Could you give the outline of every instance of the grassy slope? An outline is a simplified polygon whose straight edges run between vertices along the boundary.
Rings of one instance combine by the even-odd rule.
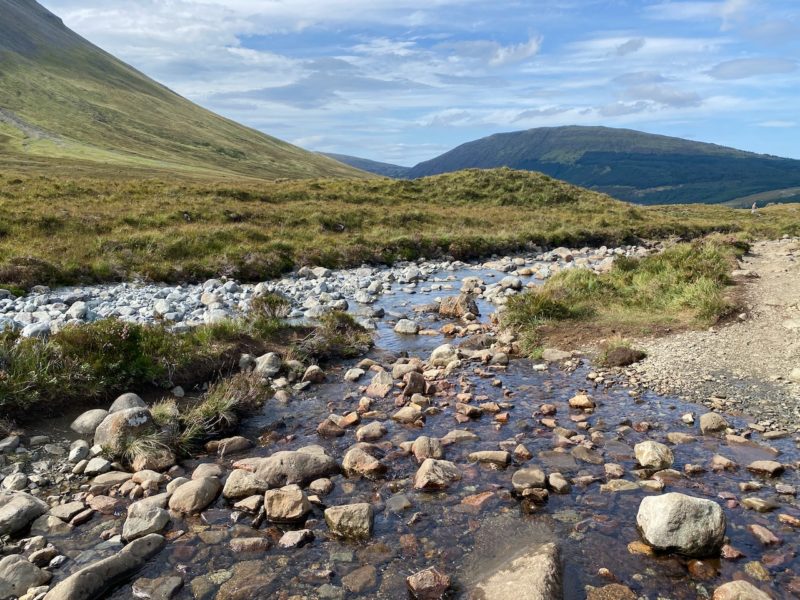
[[[61,21],[32,0],[1,0],[0,8],[0,164],[41,168],[67,168],[72,161],[218,177],[235,174],[261,178],[288,177],[358,177],[364,174],[318,154],[306,151],[218,116],[190,102],[91,44],[64,26]]]
[[[584,344],[609,335],[615,340],[625,336],[639,336],[660,330],[710,325],[733,309],[726,296],[726,289],[731,283],[729,274],[748,245],[731,236],[712,235],[692,242],[673,245],[661,253],[640,259],[618,259],[609,273],[599,274],[583,269],[566,270],[557,274],[540,287],[510,299],[507,311],[503,314],[504,323],[521,333],[524,350],[535,357],[544,345],[550,343]]]
[[[575,184],[596,189],[622,199],[645,204],[700,202],[718,203],[761,192],[800,185],[800,161],[754,154],[715,145],[621,129],[598,127],[556,127],[493,135],[460,146],[436,158],[413,167],[407,176],[418,177],[473,167],[490,168],[505,166],[520,169],[540,171]]]
[[[529,242],[551,245],[618,243],[638,237],[661,238],[671,235],[695,236],[710,231],[743,231],[755,235],[800,234],[800,207],[789,205],[764,208],[756,218],[746,211],[714,206],[636,207],[537,173],[501,169],[490,171],[473,170],[411,181],[382,179],[219,183],[204,182],[167,183],[155,180],[76,179],[0,175],[0,287],[121,279],[141,276],[170,281],[189,281],[222,274],[249,280],[264,279],[303,264],[341,266],[445,254],[467,258],[516,249]]]

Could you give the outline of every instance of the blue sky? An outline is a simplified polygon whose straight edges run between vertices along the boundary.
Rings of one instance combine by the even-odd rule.
[[[800,159],[800,4],[797,0],[527,0],[136,0],[43,0],[43,4],[88,39],[199,104],[238,121],[310,149],[351,154],[406,165],[429,159],[463,142],[501,131],[573,124],[625,127],[709,142]]]

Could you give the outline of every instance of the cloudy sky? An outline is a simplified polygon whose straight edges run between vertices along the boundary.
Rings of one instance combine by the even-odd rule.
[[[236,120],[310,149],[345,153],[406,165],[428,159],[461,143],[496,132],[543,126],[576,124],[627,127],[726,145],[800,159],[800,2],[795,0],[245,0],[43,0],[43,4],[80,34],[197,103]]]

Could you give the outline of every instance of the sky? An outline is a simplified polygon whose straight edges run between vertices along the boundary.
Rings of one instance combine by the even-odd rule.
[[[194,102],[232,119],[309,149],[348,154],[409,166],[431,158],[462,143],[498,132],[559,125],[600,125],[630,128],[800,159],[800,0],[81,0],[41,0],[78,33]]]

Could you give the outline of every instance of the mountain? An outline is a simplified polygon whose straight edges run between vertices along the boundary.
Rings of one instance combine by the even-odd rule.
[[[260,178],[362,177],[367,175],[316,153],[309,152],[239,124],[201,108],[85,40],[65,26],[61,20],[33,0],[0,0],[0,166],[70,168],[118,171],[118,167],[220,177],[241,176]]]
[[[407,171],[406,178],[416,178],[470,168],[492,168],[505,166],[515,169],[536,171],[628,201],[644,204],[691,203],[736,203],[739,199],[765,193],[770,198],[798,197],[781,191],[800,186],[800,161],[751,153],[711,144],[623,129],[569,126],[497,134],[464,144],[434,159],[419,164]]]
[[[382,176],[399,179],[406,178],[410,168],[389,163],[385,163],[347,155],[332,153],[321,153],[324,155],[344,164],[349,165],[360,170],[375,174]]]

